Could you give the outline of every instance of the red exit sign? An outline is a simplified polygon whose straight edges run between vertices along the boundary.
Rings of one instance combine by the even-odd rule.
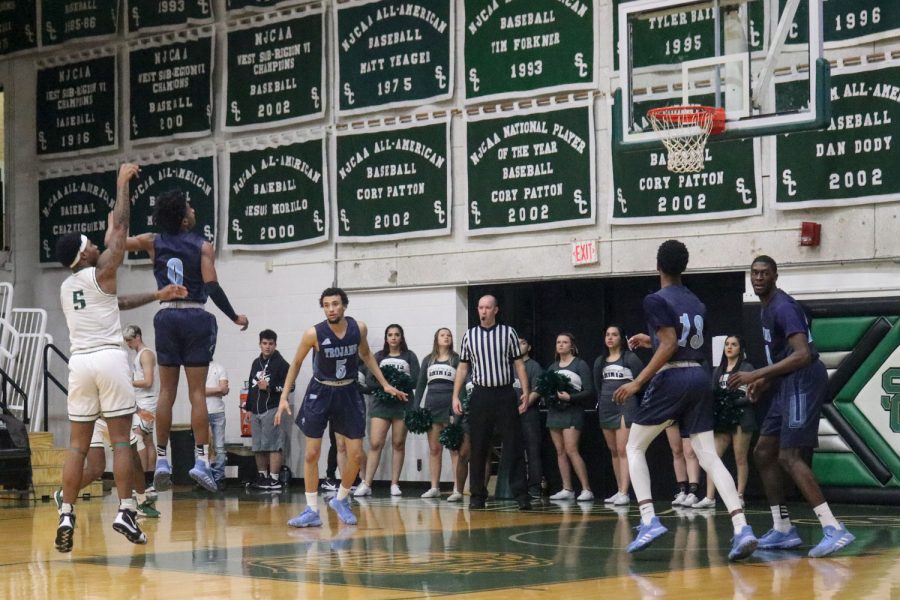
[[[587,241],[577,241],[572,243],[572,247],[571,258],[573,266],[577,266],[595,264],[599,262],[597,243],[596,239]]]

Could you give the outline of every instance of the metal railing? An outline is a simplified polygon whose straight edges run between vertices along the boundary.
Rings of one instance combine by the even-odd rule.
[[[8,400],[9,388],[18,393],[22,398],[22,422],[27,426],[30,422],[28,407],[28,396],[16,382],[8,375],[6,371],[0,368],[0,380],[2,380],[2,387],[0,387],[0,404],[5,410],[10,410],[10,404]]]
[[[69,359],[62,351],[51,342],[44,345],[43,354],[43,401],[42,412],[43,418],[42,431],[48,431],[48,425],[49,421],[48,416],[49,396],[50,388],[47,382],[52,382],[58,390],[67,395],[68,391],[66,386],[51,372],[50,368],[51,352],[57,356],[68,365]]]

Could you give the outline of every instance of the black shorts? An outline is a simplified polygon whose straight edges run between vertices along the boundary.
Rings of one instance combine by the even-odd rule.
[[[365,402],[355,382],[344,386],[330,386],[313,379],[309,384],[296,420],[296,424],[304,435],[310,438],[321,438],[330,421],[335,433],[351,439],[362,439],[365,435]]]
[[[215,317],[204,309],[198,308],[164,308],[158,311],[154,317],[155,343],[158,365],[163,366],[184,366],[188,367],[207,366],[212,360],[216,345],[217,335],[217,323]]]
[[[692,434],[713,430],[714,422],[713,395],[709,385],[710,377],[705,367],[670,368],[658,373],[652,378],[644,396],[635,409],[633,422],[642,425],[659,425],[671,419],[679,425],[682,436],[686,437]]]

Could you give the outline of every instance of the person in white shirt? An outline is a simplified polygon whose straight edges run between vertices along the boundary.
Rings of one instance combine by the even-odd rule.
[[[229,383],[227,373],[224,367],[216,362],[210,362],[205,388],[206,401],[212,440],[215,453],[215,457],[211,465],[212,473],[218,488],[222,491],[225,487],[225,467],[226,463],[225,434],[226,417],[224,397],[229,394]]]
[[[132,385],[135,390],[135,398],[139,420],[135,419],[134,432],[141,437],[143,448],[139,451],[143,473],[152,480],[156,459],[153,440],[153,435],[158,395],[158,379],[156,375],[156,353],[145,345],[142,336],[142,331],[140,327],[132,324],[125,327],[123,331],[123,336],[129,349],[135,352],[132,362]]]

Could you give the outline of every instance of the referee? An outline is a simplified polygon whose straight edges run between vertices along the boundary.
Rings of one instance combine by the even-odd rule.
[[[522,468],[522,436],[519,414],[527,410],[529,393],[528,378],[520,351],[518,335],[512,327],[497,323],[498,304],[495,296],[487,295],[479,298],[478,309],[480,324],[469,329],[462,338],[459,366],[456,373],[452,403],[454,414],[462,415],[462,406],[459,398],[471,366],[473,387],[469,405],[469,416],[471,448],[470,469],[471,509],[484,509],[487,496],[484,470],[495,425],[499,428],[503,447],[500,472],[508,473],[512,492],[515,496],[520,510],[530,510],[531,506],[524,484],[525,478],[512,472],[514,468]],[[520,400],[516,398],[513,386],[513,372],[510,363],[514,365],[515,371],[522,386]]]

